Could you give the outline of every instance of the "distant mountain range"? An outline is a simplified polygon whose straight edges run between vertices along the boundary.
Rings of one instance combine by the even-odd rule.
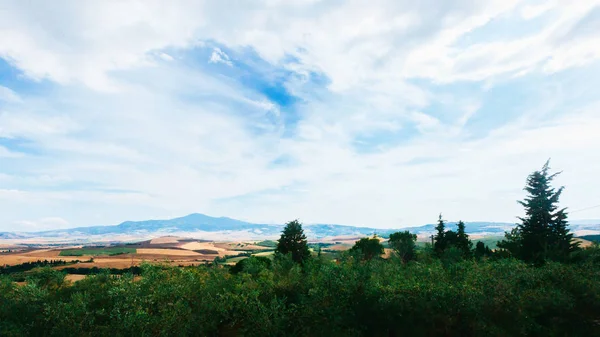
[[[166,220],[126,221],[118,225],[83,227],[28,233],[12,233],[4,232],[0,233],[0,239],[13,240],[39,238],[52,239],[76,239],[85,241],[102,238],[137,237],[142,238],[173,235],[215,239],[239,238],[254,239],[277,237],[283,229],[283,225],[256,224],[225,217],[213,217],[202,214],[194,213],[183,217]],[[311,239],[317,239],[325,237],[378,235],[386,236],[399,230],[406,230],[419,235],[429,235],[435,231],[435,224],[430,224],[414,227],[391,229],[382,229],[332,224],[309,224],[304,226],[306,235]],[[466,230],[469,234],[492,235],[498,236],[514,227],[515,223],[475,222],[466,222]],[[584,234],[600,234],[600,221],[585,220],[580,222],[575,221],[571,224],[571,228],[575,233],[580,232]],[[448,228],[455,229],[456,223],[448,222]]]

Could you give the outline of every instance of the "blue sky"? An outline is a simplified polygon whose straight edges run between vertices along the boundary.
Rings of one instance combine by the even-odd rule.
[[[4,2],[0,11],[0,231],[25,231],[116,223],[123,221],[174,217],[197,212],[264,223],[278,223],[297,218],[308,223],[338,223],[379,227],[398,227],[432,223],[441,211],[448,220],[513,222],[522,212],[518,203],[526,176],[551,157],[553,167],[564,172],[556,182],[566,186],[562,203],[573,210],[599,205],[600,137],[600,33],[600,1],[477,1],[471,0],[433,1],[270,1],[229,4],[211,1],[151,2]],[[600,218],[600,207],[573,213],[573,218]]]

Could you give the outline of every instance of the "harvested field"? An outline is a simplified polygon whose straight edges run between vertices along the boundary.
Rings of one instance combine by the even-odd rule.
[[[225,249],[223,248],[216,247],[214,243],[210,242],[189,242],[179,246],[179,248],[195,251],[193,250],[206,250],[221,251],[225,251]]]
[[[337,244],[325,248],[323,249],[338,251],[342,251],[350,249],[353,246],[349,244]]]
[[[81,275],[71,274],[67,274],[65,278],[66,281],[74,282],[79,281],[85,278],[87,276],[85,275]]]
[[[166,237],[161,237],[150,240],[150,244],[159,244],[174,243],[178,243],[180,239],[184,239],[174,236],[164,236]]]
[[[184,256],[200,256],[201,254],[189,250],[179,249],[166,249],[160,248],[156,249],[152,248],[140,248],[142,249],[137,249],[137,255],[161,255]]]
[[[38,257],[46,259],[55,259],[59,257],[59,255],[61,251],[60,250],[48,249],[40,249],[42,250],[37,250],[26,252],[20,253],[19,255],[27,256]],[[62,257],[58,258],[61,259],[62,259]]]
[[[220,248],[231,251],[238,251],[236,252],[242,251],[259,250],[272,248],[273,247],[268,247],[257,245],[253,243],[241,242],[217,242],[219,243],[214,243],[214,246]]]
[[[591,241],[579,238],[574,238],[573,241],[579,242],[581,248],[584,248],[589,247],[593,245],[593,242]]]

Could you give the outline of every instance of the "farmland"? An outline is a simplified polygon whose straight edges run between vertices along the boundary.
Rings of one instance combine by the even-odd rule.
[[[169,236],[144,241],[129,243],[122,243],[105,246],[77,246],[69,245],[48,247],[41,245],[39,247],[11,246],[0,252],[0,266],[9,266],[41,260],[60,260],[68,263],[74,262],[76,266],[70,265],[66,266],[62,265],[53,267],[58,270],[75,267],[79,268],[122,269],[140,265],[144,263],[154,263],[181,266],[197,265],[211,262],[216,258],[220,258],[226,263],[234,263],[255,254],[266,256],[272,254],[273,248],[271,244],[263,246],[258,242],[249,241],[237,242],[217,242]]]
[[[58,256],[112,256],[124,254],[136,254],[136,248],[118,247],[99,247],[97,248],[91,248],[71,249],[61,250]]]

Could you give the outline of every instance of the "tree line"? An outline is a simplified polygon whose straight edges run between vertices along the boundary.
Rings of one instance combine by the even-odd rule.
[[[519,218],[522,222],[509,232],[505,233],[505,238],[498,243],[498,249],[494,252],[480,240],[474,247],[465,229],[464,221],[458,221],[456,231],[446,229],[446,222],[440,213],[435,229],[436,233],[432,238],[432,248],[435,256],[440,259],[451,260],[490,257],[513,257],[535,265],[541,265],[549,261],[567,262],[579,248],[579,243],[573,240],[573,236],[568,227],[566,208],[560,208],[557,203],[565,187],[553,188],[550,183],[560,172],[551,174],[548,160],[541,169],[529,175],[524,190],[528,193],[524,201],[517,201],[525,208],[525,216]],[[290,254],[293,260],[300,263],[311,257],[306,237],[297,219],[286,224],[275,250],[281,254]],[[417,236],[406,230],[390,234],[388,243],[400,260],[405,263],[416,259],[416,244]],[[384,247],[376,236],[359,239],[349,252],[364,260],[370,260],[384,254]]]

